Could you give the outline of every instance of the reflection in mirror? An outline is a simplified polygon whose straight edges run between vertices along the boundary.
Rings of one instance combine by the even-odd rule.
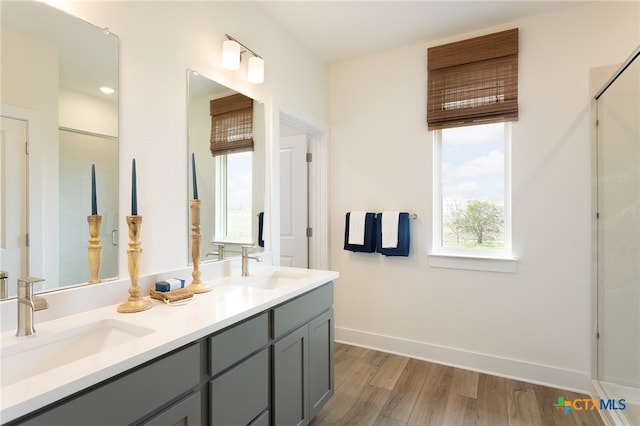
[[[60,222],[59,249],[60,266],[59,270],[60,282],[67,283],[75,283],[86,282],[89,278],[87,262],[78,262],[77,259],[85,259],[87,255],[88,230],[87,217],[91,203],[88,185],[91,168],[95,164],[96,177],[97,213],[102,216],[101,233],[101,257],[100,279],[105,280],[118,276],[118,255],[117,237],[118,215],[118,143],[116,138],[91,134],[70,129],[60,129],[59,134],[59,198]]]
[[[195,155],[196,163],[198,197],[201,201],[200,217],[201,243],[201,261],[217,260],[240,255],[242,245],[256,245],[256,251],[262,250],[265,242],[261,241],[260,222],[264,208],[264,152],[265,146],[264,139],[265,129],[263,104],[254,100],[252,104],[252,119],[253,151],[246,151],[213,156],[211,150],[212,128],[211,101],[229,97],[239,93],[192,71],[188,71],[189,100],[188,105],[188,148],[190,164],[189,169],[191,174],[191,153]],[[189,178],[189,198],[193,196],[192,180]]]
[[[106,31],[40,2],[1,2],[1,63],[2,143],[0,161],[0,184],[2,203],[0,218],[0,269],[7,274],[7,296],[15,296],[17,278],[24,276],[37,276],[46,279],[36,290],[50,290],[86,282],[90,279],[87,250],[89,238],[87,216],[92,214],[91,193],[91,165],[96,164],[97,214],[102,216],[101,238],[102,250],[101,280],[114,278],[118,276],[117,243],[118,221],[118,38]],[[114,93],[106,94],[99,90],[108,86]],[[29,136],[28,151],[24,149],[24,142]]]

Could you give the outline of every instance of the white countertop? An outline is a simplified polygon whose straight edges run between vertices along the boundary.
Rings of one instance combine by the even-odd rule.
[[[126,314],[118,313],[116,304],[36,324],[36,335],[27,337],[14,337],[15,330],[5,332],[0,335],[1,349],[28,339],[37,339],[80,325],[102,320],[113,319],[154,330],[153,332],[138,338],[134,342],[116,346],[15,383],[0,388],[0,422],[5,423],[35,410],[187,344],[197,340],[338,278],[338,272],[279,267],[261,269],[248,278],[235,276],[219,278],[206,282],[212,286],[212,291],[195,295],[191,302],[183,305],[171,306],[151,298],[152,308],[142,312]],[[268,275],[275,271],[296,273],[299,279],[289,281],[275,288],[267,289],[252,287],[246,284],[252,281]]]

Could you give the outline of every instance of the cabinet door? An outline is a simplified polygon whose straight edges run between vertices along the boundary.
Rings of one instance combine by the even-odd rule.
[[[140,423],[140,426],[197,426],[201,425],[201,405],[200,392],[198,391],[170,406],[157,415],[147,421]]]
[[[255,419],[264,411],[268,409],[269,395],[269,360],[267,348],[210,381],[210,400],[212,424],[216,426],[239,425],[247,425]]]
[[[309,391],[310,419],[314,418],[318,412],[332,396],[334,392],[334,358],[333,309],[330,309],[309,323]]]
[[[304,325],[284,337],[273,345],[273,405],[272,409],[273,415],[273,424],[280,426],[304,425],[309,422],[308,365],[308,325]]]

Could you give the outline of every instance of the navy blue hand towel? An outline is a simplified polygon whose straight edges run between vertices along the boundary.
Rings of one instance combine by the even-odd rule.
[[[375,252],[376,238],[376,222],[374,213],[366,213],[365,218],[365,227],[364,244],[362,245],[349,244],[349,235],[350,215],[349,211],[346,215],[345,233],[344,244],[344,250],[349,250],[349,251],[370,253]]]
[[[260,247],[264,247],[263,231],[264,223],[264,212],[259,212],[258,219],[258,244]]]
[[[410,219],[409,214],[405,212],[400,212],[398,220],[398,244],[396,248],[382,248],[382,228],[381,223],[382,215],[378,214],[376,217],[376,232],[377,236],[376,241],[376,251],[381,254],[388,256],[403,256],[407,257],[409,255],[410,241]]]

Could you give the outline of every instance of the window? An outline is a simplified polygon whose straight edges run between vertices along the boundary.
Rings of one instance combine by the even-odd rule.
[[[518,121],[518,54],[519,32],[517,28],[429,48],[428,63],[427,123],[434,136],[434,198],[432,255],[430,259],[431,266],[511,272],[515,272],[515,263],[511,256],[511,234],[510,151],[511,121]]]
[[[215,161],[215,219],[214,240],[220,242],[244,244],[252,244],[252,166],[254,146],[253,135],[253,99],[239,93],[210,101],[211,129],[210,149]]]
[[[252,152],[243,152],[241,153],[229,154],[216,157],[216,199],[215,204],[217,217],[221,220],[216,220],[215,240],[242,243],[251,243],[252,239]]]
[[[438,254],[448,254],[493,257],[511,257],[510,190],[510,123],[503,122],[443,129],[434,131],[434,208],[433,253]]]

